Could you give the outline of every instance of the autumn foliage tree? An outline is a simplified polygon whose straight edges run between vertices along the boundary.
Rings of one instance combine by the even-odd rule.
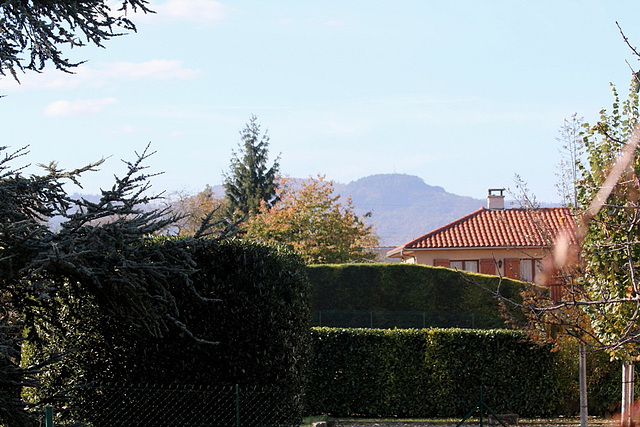
[[[613,86],[614,103],[611,110],[601,110],[598,123],[591,125],[586,123],[580,133],[586,158],[574,157],[577,172],[574,190],[566,194],[575,198],[576,235],[580,248],[580,255],[557,235],[550,270],[566,279],[561,300],[540,298],[530,301],[526,307],[539,323],[573,336],[594,349],[608,352],[612,358],[627,359],[640,356],[640,277],[637,265],[640,255],[640,165],[637,146],[640,135],[637,130],[639,106],[638,89],[640,84],[634,77],[627,100],[621,101],[617,91]],[[571,127],[571,134],[575,135],[575,120]]]
[[[334,193],[333,182],[320,175],[315,178],[310,178],[298,184],[295,180],[286,177],[281,180],[277,194],[279,201],[271,207],[266,203],[262,203],[259,214],[248,221],[246,237],[268,242],[287,244],[302,256],[307,264],[326,263],[341,263],[373,260],[374,256],[367,248],[377,245],[377,239],[371,226],[354,212],[354,207],[350,198],[344,198]]]
[[[634,77],[627,100],[621,102],[617,92],[613,87],[614,101],[611,112],[602,110],[598,124],[587,126],[584,139],[589,162],[581,167],[582,176],[578,186],[578,201],[588,216],[583,244],[583,257],[585,264],[585,285],[588,298],[592,303],[584,306],[590,316],[594,339],[598,346],[603,348],[613,356],[623,359],[640,356],[640,281],[638,267],[640,252],[640,163],[637,148],[629,149],[638,121],[639,102],[638,93],[639,83]],[[620,176],[615,182],[607,181],[616,167],[620,167],[621,161],[624,166],[620,171]],[[588,210],[592,202],[601,198],[602,207],[597,211]],[[604,188],[607,192],[606,198],[599,196]]]
[[[176,216],[176,220],[171,224],[167,231],[171,234],[175,234],[181,236],[193,236],[203,232],[206,233],[223,231],[230,226],[226,216],[226,211],[228,204],[226,198],[216,198],[211,186],[207,185],[204,190],[196,194],[178,193],[168,200],[168,205],[172,214]],[[205,223],[209,228],[205,230],[201,229]]]
[[[590,320],[585,341],[608,353],[611,358],[622,361],[622,425],[633,425],[640,413],[632,414],[631,404],[634,399],[634,362],[640,359],[640,284],[638,264],[640,257],[640,160],[638,146],[640,141],[639,110],[639,96],[640,84],[638,73],[634,73],[627,99],[622,103],[614,86],[614,101],[612,111],[602,110],[597,124],[585,126],[584,139],[587,161],[580,165],[581,176],[577,184],[577,199],[581,212],[578,229],[582,239],[582,248],[584,297],[578,302]],[[640,54],[633,48],[634,53],[640,60]]]

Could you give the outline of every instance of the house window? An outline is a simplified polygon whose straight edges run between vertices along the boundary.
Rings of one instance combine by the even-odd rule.
[[[449,266],[450,264],[450,268],[454,269],[467,271],[474,272],[478,272],[478,260],[462,260],[458,261],[450,261]]]
[[[541,269],[541,264],[540,260],[536,259],[520,259],[520,269],[519,276],[520,280],[532,282],[535,280],[537,274]]]

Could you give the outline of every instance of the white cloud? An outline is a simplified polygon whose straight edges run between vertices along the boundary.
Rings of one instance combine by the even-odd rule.
[[[147,15],[149,19],[158,20],[173,20],[188,21],[202,23],[209,23],[223,20],[230,14],[230,8],[215,0],[168,0],[161,3],[152,2],[150,8],[157,13],[153,15]]]
[[[40,73],[30,72],[18,76],[19,82],[9,76],[0,78],[0,90],[7,91],[17,91],[27,89],[49,88],[58,89],[58,88],[67,89],[77,85],[72,83],[74,78],[78,74],[71,74],[63,72],[59,70],[52,69],[48,69]]]
[[[185,67],[182,61],[176,60],[153,59],[139,63],[129,62],[119,62],[100,64],[95,68],[85,65],[80,66],[71,74],[52,69],[39,73],[28,73],[20,77],[20,85],[13,78],[0,78],[0,91],[15,91],[29,89],[73,89],[79,87],[97,87],[102,86],[113,80],[187,80],[196,78],[202,74],[201,70]]]
[[[103,110],[104,107],[115,104],[117,101],[114,97],[90,100],[82,100],[82,99],[70,101],[64,100],[55,101],[47,106],[44,111],[45,115],[55,117],[84,115],[95,114]]]

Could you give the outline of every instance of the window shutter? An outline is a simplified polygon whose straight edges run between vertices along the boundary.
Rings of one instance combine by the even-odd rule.
[[[558,302],[562,300],[562,284],[552,284],[549,286],[550,290],[550,296],[553,301]]]
[[[520,273],[520,258],[508,258],[504,260],[504,273],[506,277],[514,279],[519,279]]]
[[[435,260],[434,261],[434,266],[445,267],[449,268],[449,260],[443,259],[437,259]]]
[[[493,259],[480,259],[480,270],[479,272],[483,274],[494,275],[496,275],[496,269],[495,260]]]
[[[565,281],[564,280],[559,269],[554,266],[551,271],[549,276],[547,279],[547,284],[549,287],[550,296],[552,300],[558,302],[563,299],[563,289]],[[555,264],[552,264],[553,261],[548,259],[546,263],[545,263],[547,267]],[[549,274],[548,270],[546,274]]]

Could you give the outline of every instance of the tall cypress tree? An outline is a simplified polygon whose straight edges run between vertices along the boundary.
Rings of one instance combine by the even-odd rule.
[[[266,132],[261,135],[260,126],[257,122],[257,118],[254,114],[240,133],[242,141],[238,144],[239,151],[233,151],[229,172],[224,175],[225,194],[229,202],[229,214],[233,219],[250,217],[256,215],[263,200],[270,206],[276,201],[276,179],[279,169],[279,157],[275,159],[272,166],[268,167],[268,154],[269,138]]]

